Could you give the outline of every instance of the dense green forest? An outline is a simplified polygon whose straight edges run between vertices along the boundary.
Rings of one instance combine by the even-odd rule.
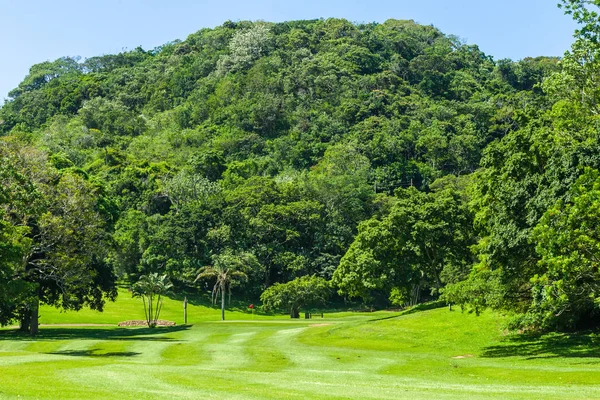
[[[595,12],[600,1],[564,0],[561,6],[581,24],[571,51],[562,58],[537,57],[519,61],[497,60],[433,27],[399,20],[357,25],[341,19],[283,22],[230,22],[148,51],[141,48],[82,60],[68,57],[35,65],[0,110],[0,324],[20,321],[23,329],[36,328],[39,302],[73,310],[86,306],[98,309],[116,296],[116,281],[131,282],[150,273],[166,274],[178,290],[209,292],[214,287],[242,299],[265,301],[265,305],[298,315],[298,307],[328,301],[374,307],[405,306],[438,298],[476,312],[490,306],[512,314],[511,327],[546,329],[580,328],[598,322],[600,302],[600,142],[598,113],[600,109],[600,19]],[[215,286],[215,269],[233,269],[224,286]]]

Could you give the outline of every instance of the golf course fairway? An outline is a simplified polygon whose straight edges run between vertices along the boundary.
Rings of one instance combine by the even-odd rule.
[[[515,399],[600,399],[600,337],[594,334],[552,334],[541,336],[508,334],[502,330],[502,317],[489,311],[478,316],[444,308],[414,312],[337,313],[310,320],[291,320],[283,316],[261,316],[239,311],[226,312],[228,320],[219,322],[219,311],[208,307],[189,305],[189,326],[182,325],[181,301],[167,300],[161,318],[176,321],[178,326],[166,328],[120,328],[115,325],[119,320],[144,318],[139,300],[122,293],[117,303],[108,304],[104,313],[89,311],[63,313],[43,307],[41,332],[35,339],[8,329],[0,330],[0,399],[388,399],[409,398],[413,399],[480,398]]]

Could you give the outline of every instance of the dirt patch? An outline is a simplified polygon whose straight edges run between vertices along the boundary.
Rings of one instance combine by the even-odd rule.
[[[309,327],[320,327],[333,325],[330,323],[321,323],[319,324],[310,324]]]
[[[462,359],[475,357],[471,354],[467,354],[465,355],[461,355],[453,357],[451,358],[456,359]]]
[[[121,327],[146,327],[148,326],[147,321],[141,320],[131,320],[129,321],[124,321],[119,323],[118,326]],[[157,326],[175,326],[176,324],[175,322],[164,320],[157,320]]]

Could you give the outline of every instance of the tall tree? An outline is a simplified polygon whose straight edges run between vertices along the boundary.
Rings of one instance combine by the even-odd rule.
[[[216,280],[212,291],[213,305],[219,296],[221,297],[221,318],[225,321],[225,296],[229,293],[229,301],[231,301],[231,291],[232,287],[242,284],[248,280],[248,274],[259,267],[258,262],[253,254],[249,253],[234,253],[230,248],[221,253],[217,254],[212,257],[213,262],[211,266],[203,267],[199,272],[195,281],[208,278]]]
[[[67,171],[60,173],[49,165],[44,153],[16,143],[1,148],[2,164],[10,165],[16,172],[3,181],[3,186],[13,199],[4,209],[5,219],[17,226],[25,233],[27,244],[19,268],[14,269],[11,281],[24,283],[24,300],[13,312],[12,318],[21,318],[21,329],[37,334],[39,314],[39,302],[67,309],[77,310],[86,305],[101,310],[106,297],[113,300],[116,295],[113,272],[105,262],[109,241],[107,231],[107,215],[102,212],[99,196],[100,188],[74,173]]]
[[[600,274],[598,267],[600,260],[600,172],[588,168],[572,187],[564,200],[560,200],[547,211],[534,229],[533,236],[540,259],[539,263],[543,273],[532,277],[532,303],[524,318],[524,323],[531,326],[552,329],[565,327],[572,328],[593,324],[600,312]]]

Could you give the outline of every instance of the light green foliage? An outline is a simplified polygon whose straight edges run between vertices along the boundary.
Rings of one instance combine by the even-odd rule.
[[[165,182],[165,191],[176,212],[185,204],[202,203],[207,201],[210,197],[220,195],[221,189],[219,185],[210,181],[206,178],[197,174],[192,173],[186,170],[182,170],[170,179]]]
[[[555,77],[554,82],[563,92],[562,97],[570,97],[572,101],[578,102],[589,112],[596,114],[600,113],[599,102],[600,97],[599,82],[600,65],[599,61],[600,51],[599,45],[600,33],[600,21],[599,12],[600,2],[596,1],[570,0],[562,0],[560,5],[579,25],[574,35],[576,40],[562,62],[563,70],[561,74]]]
[[[118,136],[126,136],[133,137],[142,133],[146,127],[146,122],[142,117],[136,115],[123,104],[117,101],[112,101],[99,97],[88,101],[79,109],[79,114],[83,122],[87,128],[99,130],[103,136],[102,142],[106,144],[111,144],[116,141]]]
[[[291,318],[299,318],[299,313],[302,308],[311,308],[313,307],[322,308],[329,297],[331,289],[329,283],[322,278],[314,276],[305,276],[293,280],[283,284],[277,283],[264,291],[261,296],[262,303],[265,310],[280,310],[289,311]]]
[[[489,307],[494,308],[500,308],[505,301],[507,295],[500,279],[499,271],[494,271],[474,269],[471,273],[468,279],[447,285],[442,291],[441,299],[445,301],[451,306],[456,304],[462,308],[462,311],[474,312],[477,316],[484,310]]]
[[[270,45],[270,29],[265,23],[257,23],[252,26],[236,33],[232,38],[229,44],[229,54],[222,56],[217,63],[217,74],[223,75],[229,72],[234,72],[238,70],[247,68],[256,60],[268,52]]]

